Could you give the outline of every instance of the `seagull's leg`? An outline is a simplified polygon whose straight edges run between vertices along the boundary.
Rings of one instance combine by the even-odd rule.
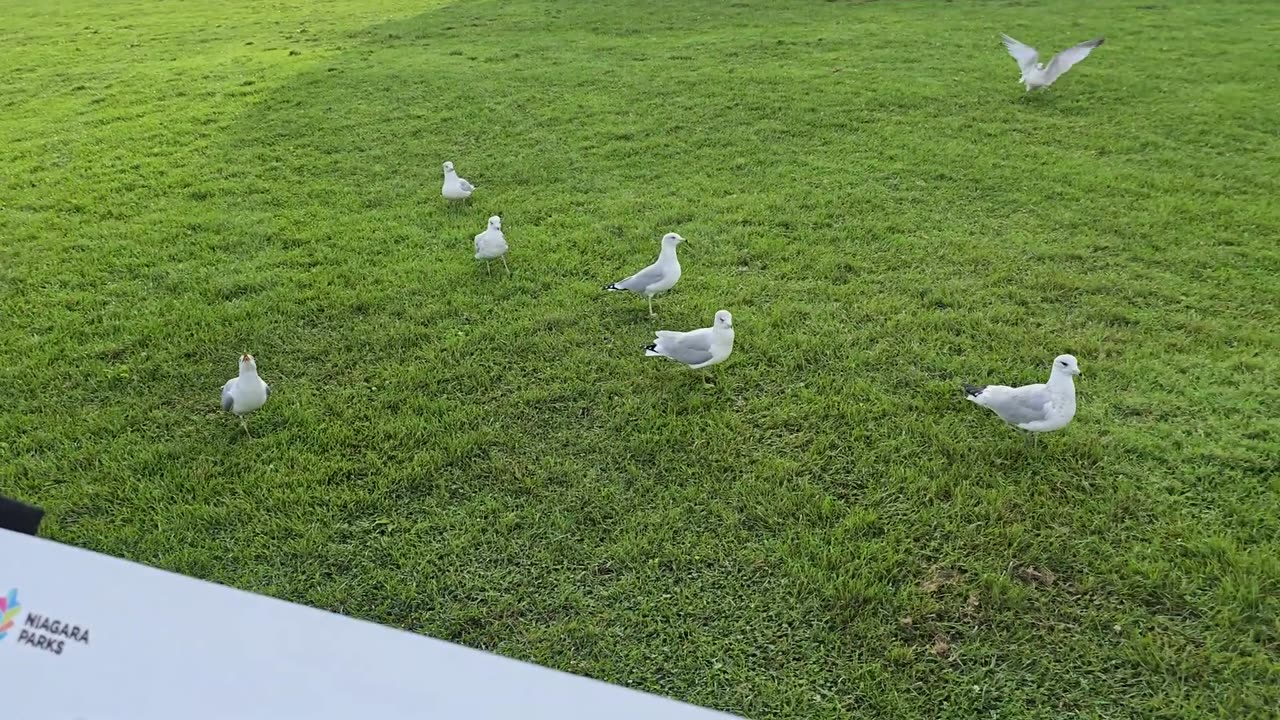
[[[652,296],[649,296],[648,299],[649,309],[649,313],[650,317],[656,317],[656,314],[653,309],[652,300]]]
[[[510,276],[511,272],[507,263],[505,259],[505,255],[501,256],[501,257],[504,267],[506,270],[508,275]]]
[[[485,264],[487,275],[491,275],[491,271],[490,262],[489,260],[486,260],[486,266]]]
[[[246,434],[249,439],[252,439],[252,436],[248,428],[247,422],[247,418],[242,416],[240,419],[242,428]]]

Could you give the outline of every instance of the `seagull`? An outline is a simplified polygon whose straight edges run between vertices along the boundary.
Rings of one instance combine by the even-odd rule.
[[[1076,410],[1075,391],[1073,377],[1081,374],[1076,357],[1065,353],[1054,359],[1048,383],[1013,387],[999,385],[977,386],[965,384],[963,388],[968,400],[990,409],[1006,422],[1030,433],[1050,432],[1064,428],[1072,419]]]
[[[732,351],[735,335],[731,313],[726,310],[720,310],[715,314],[712,327],[698,329],[686,332],[668,331],[657,331],[655,342],[645,347],[645,356],[650,357],[664,357],[682,363],[695,370],[719,364],[728,358]]]
[[[510,276],[510,271],[505,259],[508,246],[501,228],[501,217],[496,215],[489,218],[487,230],[475,236],[474,240],[477,260],[486,260],[486,269],[489,273],[490,261],[495,258],[501,259]]]
[[[442,189],[442,196],[448,200],[464,200],[470,197],[476,188],[468,181],[457,176],[452,162],[447,161],[443,164],[444,178]]]
[[[1034,48],[1024,44],[1006,35],[1002,35],[1003,41],[1009,53],[1017,62],[1022,74],[1020,80],[1025,86],[1027,92],[1037,89],[1048,87],[1073,66],[1087,57],[1093,49],[1103,44],[1105,38],[1101,37],[1080,43],[1059,53],[1052,58],[1047,67],[1039,63],[1038,51]]]
[[[263,406],[270,395],[270,387],[258,376],[256,362],[252,355],[242,354],[239,363],[239,375],[227,381],[222,388],[221,399],[221,406],[224,411],[232,412],[241,420],[241,426],[250,438],[245,416]]]
[[[630,291],[648,297],[650,317],[656,317],[652,304],[653,297],[672,288],[680,278],[682,273],[676,253],[676,246],[685,240],[677,233],[668,233],[661,239],[661,250],[656,262],[625,279],[605,286],[606,291]]]

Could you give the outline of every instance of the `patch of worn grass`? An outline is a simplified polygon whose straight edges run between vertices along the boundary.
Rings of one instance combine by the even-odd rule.
[[[1280,419],[1277,76],[1270,38],[1280,23],[1275,3],[897,2],[437,2],[185,3],[4,0],[0,109],[0,490],[45,505],[54,539],[755,717],[1267,717],[1280,703],[1277,645]],[[1082,359],[1077,422],[1032,448],[956,392],[959,381],[1035,382],[1061,351]],[[734,311],[739,344],[712,384],[639,352],[655,327],[703,327],[719,307]],[[1023,99],[999,31],[1051,51],[1104,32],[1109,41],[1046,94]],[[665,231],[681,232],[686,276],[649,321],[643,301],[599,292],[600,286],[651,260]],[[275,392],[246,443],[216,405],[243,349],[254,352]],[[489,278],[470,256],[470,239],[494,212],[503,215],[515,276]],[[443,159],[482,188],[467,208],[447,209],[437,194]]]

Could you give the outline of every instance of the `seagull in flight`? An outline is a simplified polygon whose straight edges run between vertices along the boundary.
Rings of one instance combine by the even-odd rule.
[[[1021,71],[1020,82],[1024,84],[1027,92],[1048,87],[1073,66],[1087,57],[1093,49],[1103,44],[1105,38],[1101,37],[1080,43],[1055,55],[1046,66],[1039,62],[1039,55],[1037,50],[1007,35],[1002,35],[1003,42],[1011,56],[1016,60]]]

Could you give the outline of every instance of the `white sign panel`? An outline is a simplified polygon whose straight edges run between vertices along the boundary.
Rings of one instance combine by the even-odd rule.
[[[307,607],[220,586],[33,537],[0,530],[0,716],[24,720],[308,720],[360,718],[434,720],[639,720],[724,720],[732,716]]]

